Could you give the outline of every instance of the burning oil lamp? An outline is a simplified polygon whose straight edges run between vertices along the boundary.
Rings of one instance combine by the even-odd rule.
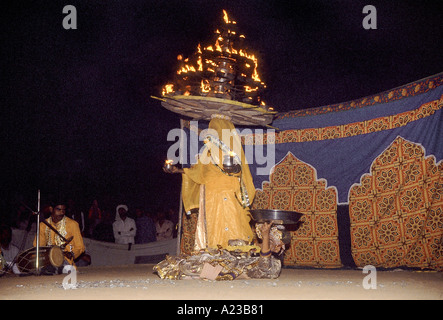
[[[172,82],[165,85],[162,91],[162,98],[152,97],[162,101],[162,106],[169,110],[197,120],[201,119],[210,121],[213,113],[227,115],[235,125],[257,125],[270,126],[276,112],[267,108],[260,96],[267,85],[259,78],[258,67],[258,59],[254,54],[250,53],[245,42],[245,36],[240,34],[236,22],[230,19],[227,12],[223,10],[223,22],[213,34],[210,42],[206,45],[198,44],[196,53],[185,59],[181,54],[177,58],[179,65]]]
[[[173,160],[169,160],[169,159],[165,161],[164,165],[164,169],[169,172],[172,170],[173,164]]]
[[[236,174],[240,172],[241,170],[241,165],[235,161],[235,153],[231,151],[230,150],[229,154],[224,156],[223,159],[223,169],[226,173],[231,174]]]

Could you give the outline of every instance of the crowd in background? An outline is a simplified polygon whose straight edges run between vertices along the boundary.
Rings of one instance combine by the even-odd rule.
[[[171,239],[177,236],[177,228],[178,214],[171,209],[165,208],[148,209],[138,206],[131,208],[124,204],[120,204],[113,208],[100,205],[98,200],[93,200],[89,207],[85,208],[79,208],[73,199],[68,199],[66,205],[67,207],[66,216],[78,222],[83,237],[89,238],[100,241],[128,244],[140,244]],[[29,231],[35,230],[36,216],[32,214],[32,211],[24,205],[19,205],[15,216],[11,222],[10,227]],[[51,214],[47,210],[47,206],[43,205],[41,209],[41,219],[46,219]]]
[[[80,233],[82,237],[102,241],[128,245],[129,250],[133,244],[141,244],[172,239],[177,237],[177,230],[178,214],[171,209],[160,208],[148,210],[140,206],[132,208],[125,204],[119,204],[113,208],[99,205],[99,201],[93,200],[89,207],[82,209],[71,199],[66,201],[65,209],[59,209],[64,211],[64,216],[74,220],[78,223]],[[26,230],[28,232],[35,232],[37,227],[37,214],[23,203],[18,206],[16,211],[8,223],[0,220],[0,275],[8,270],[12,270],[15,274],[21,274],[14,261],[23,248],[19,248],[17,244],[12,243],[12,229]],[[75,266],[86,266],[91,264],[91,257],[86,249],[75,261]],[[40,220],[49,218],[53,209],[50,205],[42,205],[40,212]]]

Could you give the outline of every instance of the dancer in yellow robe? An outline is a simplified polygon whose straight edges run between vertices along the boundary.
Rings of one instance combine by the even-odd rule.
[[[172,173],[179,172],[183,173],[182,195],[185,211],[199,207],[199,214],[194,249],[215,248],[219,246],[226,248],[229,240],[242,240],[248,243],[253,240],[253,232],[249,223],[250,219],[248,208],[255,196],[255,189],[247,161],[238,135],[232,122],[226,119],[213,118],[210,122],[204,150],[200,155],[197,163],[190,168],[178,169],[174,167]],[[238,174],[227,173],[223,167],[223,158],[230,155],[236,160],[236,162],[241,164],[241,170]]]

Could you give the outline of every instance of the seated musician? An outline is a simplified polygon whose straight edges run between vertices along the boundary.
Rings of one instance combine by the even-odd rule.
[[[57,246],[63,249],[64,259],[64,265],[74,265],[74,260],[80,256],[85,250],[84,244],[79,226],[76,221],[65,216],[66,210],[66,204],[62,201],[58,201],[49,207],[49,211],[51,212],[51,216],[45,221],[48,223],[58,231],[59,235],[47,225],[41,222],[39,227],[40,229],[39,246]],[[43,270],[49,273],[58,273],[62,270]],[[36,246],[36,237],[34,240],[34,246]],[[66,244],[65,239],[69,241]]]

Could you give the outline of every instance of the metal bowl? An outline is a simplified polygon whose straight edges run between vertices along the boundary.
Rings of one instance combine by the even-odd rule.
[[[275,224],[280,224],[284,225],[291,224],[298,224],[300,219],[304,215],[298,212],[292,211],[286,211],[275,209],[256,209],[252,210],[249,210],[255,222],[268,222],[272,221]]]

